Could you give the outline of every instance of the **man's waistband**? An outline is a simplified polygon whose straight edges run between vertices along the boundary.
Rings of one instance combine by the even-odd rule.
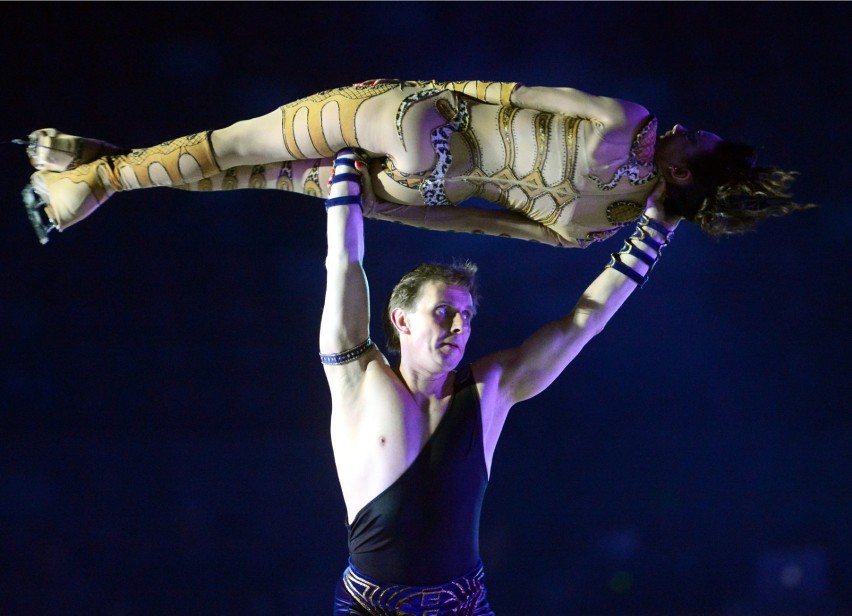
[[[412,586],[385,583],[374,579],[360,572],[351,565],[343,572],[343,582],[350,595],[365,609],[376,611],[408,609],[414,613],[457,614],[474,614],[477,606],[486,607],[485,598],[484,570],[481,561],[473,570],[462,576],[444,584],[432,586]]]

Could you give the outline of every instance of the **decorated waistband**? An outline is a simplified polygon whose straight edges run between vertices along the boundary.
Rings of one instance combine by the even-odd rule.
[[[488,606],[485,602],[484,570],[480,562],[475,569],[465,575],[445,584],[425,587],[394,584],[384,584],[357,571],[351,564],[343,573],[343,581],[346,589],[356,602],[367,611],[414,614],[466,615],[475,613],[475,608],[479,605]]]

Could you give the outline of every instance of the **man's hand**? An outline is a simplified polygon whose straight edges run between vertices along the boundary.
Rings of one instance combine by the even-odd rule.
[[[341,198],[357,196],[361,195],[367,167],[361,158],[361,152],[350,147],[337,153],[334,159],[331,174],[328,180],[329,196],[327,207],[342,203]]]
[[[361,173],[361,192],[362,208],[365,214],[372,212],[377,205],[382,202],[376,195],[372,186],[372,175],[370,169],[371,163],[380,164],[378,161],[372,161],[368,159],[358,160],[358,169]]]

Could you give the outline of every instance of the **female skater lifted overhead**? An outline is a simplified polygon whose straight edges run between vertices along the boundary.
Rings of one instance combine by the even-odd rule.
[[[88,216],[116,192],[158,186],[200,191],[245,188],[272,188],[326,198],[335,152],[356,147],[367,160],[375,195],[365,195],[364,215],[430,229],[480,233],[531,240],[562,247],[583,247],[612,235],[619,228],[640,218],[649,195],[663,182],[665,210],[697,224],[711,236],[743,232],[764,219],[811,206],[791,202],[789,188],[794,174],[771,167],[757,167],[753,147],[729,142],[708,131],[690,132],[679,124],[658,136],[656,119],[642,105],[613,98],[591,95],[572,88],[528,87],[513,82],[373,80],[308,96],[264,115],[222,129],[195,133],[144,149],[123,150],[105,142],[64,134],[52,128],[31,133],[27,152],[37,170],[23,193],[30,217],[43,244],[53,229],[62,231]],[[454,206],[474,196],[502,205],[501,210]]]

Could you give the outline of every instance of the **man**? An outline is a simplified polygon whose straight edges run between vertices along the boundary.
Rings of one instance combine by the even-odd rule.
[[[320,333],[320,353],[330,388],[332,403],[331,436],[337,470],[348,514],[350,563],[337,587],[335,614],[490,615],[477,543],[480,511],[494,450],[511,406],[538,394],[551,383],[644,280],[679,219],[665,216],[652,200],[636,232],[589,287],[571,312],[537,331],[517,348],[500,351],[459,368],[476,311],[475,266],[422,266],[405,276],[392,293],[385,315],[393,347],[398,340],[400,363],[394,368],[370,340],[368,286],[363,268],[364,240],[359,181],[362,165],[352,151],[343,151],[336,160],[328,207],[327,287]]]

